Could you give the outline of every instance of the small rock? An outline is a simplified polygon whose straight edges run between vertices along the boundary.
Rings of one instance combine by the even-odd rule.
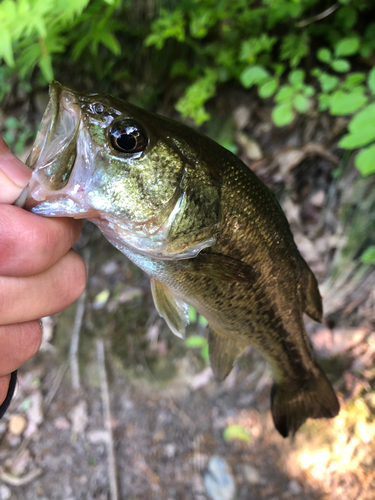
[[[143,292],[141,288],[133,287],[128,287],[120,293],[117,299],[120,304],[123,304],[132,301],[133,299],[141,297]]]
[[[310,199],[310,203],[314,206],[319,208],[323,206],[325,199],[325,194],[324,190],[318,190]]]
[[[101,270],[101,272],[105,275],[110,276],[117,273],[119,271],[119,267],[116,261],[115,260],[111,260],[102,265]]]
[[[292,495],[299,495],[302,491],[302,489],[298,482],[294,480],[291,480],[288,487],[289,491]]]
[[[247,157],[251,160],[258,160],[263,158],[263,154],[258,144],[255,140],[250,138],[245,134],[239,131],[236,135],[236,141],[244,150]]]
[[[204,475],[204,480],[207,493],[212,500],[234,500],[236,492],[236,489],[234,480],[227,463],[222,457],[214,455],[211,458],[208,465],[208,472]]]
[[[60,416],[62,417],[57,417],[53,422],[54,427],[59,430],[67,430],[70,428],[70,424],[68,420],[64,417]]]
[[[176,444],[172,443],[167,443],[164,448],[166,456],[169,458],[171,458],[175,455],[176,451]]]
[[[29,406],[27,410],[28,425],[25,433],[25,437],[30,437],[37,430],[39,425],[43,422],[44,418],[43,411],[43,399],[40,390],[36,390],[30,395],[29,400]]]
[[[5,485],[1,485],[0,488],[0,500],[9,500],[12,494],[10,489]]]
[[[27,422],[24,416],[18,414],[10,417],[9,423],[8,426],[9,431],[14,435],[19,435],[23,433],[26,427],[27,423]]]
[[[244,128],[249,124],[250,118],[250,111],[248,107],[242,105],[242,106],[237,107],[233,112],[233,117],[237,127],[240,130]]]
[[[211,367],[206,367],[205,369],[194,376],[190,384],[190,386],[192,390],[196,390],[208,384],[214,377],[214,375]]]
[[[69,417],[72,423],[72,432],[76,434],[80,434],[84,432],[88,424],[88,415],[87,404],[85,400],[81,400],[69,413]]]
[[[95,431],[91,431],[87,434],[87,438],[92,444],[107,443],[109,442],[109,435],[107,431],[101,430],[93,430]]]
[[[242,467],[243,476],[249,484],[259,484],[263,483],[258,470],[254,467],[251,466],[247,464],[243,464]]]

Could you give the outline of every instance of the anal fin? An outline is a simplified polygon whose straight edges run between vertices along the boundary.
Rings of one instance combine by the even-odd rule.
[[[235,339],[233,339],[228,335],[216,328],[209,326],[208,342],[210,363],[215,376],[218,380],[224,380],[233,368],[233,364],[238,355],[243,351],[246,346],[246,344]]]
[[[185,338],[185,331],[186,327],[189,322],[189,318],[188,314],[189,308],[187,304],[173,292],[170,288],[151,277],[151,288],[154,301],[157,310],[160,316],[164,318],[172,332],[177,336],[181,338]]]

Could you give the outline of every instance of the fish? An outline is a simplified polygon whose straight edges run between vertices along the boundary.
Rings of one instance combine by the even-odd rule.
[[[107,239],[150,277],[152,294],[156,308],[174,334],[184,339],[188,321],[188,306],[192,306],[207,319],[210,364],[217,379],[224,380],[231,370],[237,357],[250,345],[258,349],[272,368],[271,411],[275,427],[283,437],[293,436],[307,419],[332,418],[339,413],[340,405],[331,383],[317,362],[305,330],[303,313],[319,323],[323,319],[322,301],[316,278],[298,250],[285,215],[272,192],[239,158],[209,138],[179,122],[148,112],[109,94],[76,92],[52,81],[49,90],[50,99],[26,163],[33,171],[30,183],[21,194],[17,204],[41,216],[85,218],[97,225]]]

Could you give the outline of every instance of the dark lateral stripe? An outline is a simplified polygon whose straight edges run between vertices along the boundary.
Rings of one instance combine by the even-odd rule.
[[[7,395],[4,401],[0,406],[0,420],[4,415],[9,406],[14,394],[17,380],[17,371],[13,371],[15,372],[12,372],[8,390]]]

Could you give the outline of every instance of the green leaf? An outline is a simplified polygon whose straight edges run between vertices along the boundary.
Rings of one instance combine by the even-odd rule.
[[[361,261],[366,264],[375,264],[375,245],[371,245],[373,246],[369,246],[363,253],[361,257]]]
[[[202,346],[201,351],[201,355],[204,360],[208,365],[209,361],[209,346],[207,342],[206,341],[206,345]]]
[[[288,79],[290,83],[294,86],[299,86],[304,83],[303,82],[305,77],[305,72],[302,70],[298,70],[291,71],[288,76]]]
[[[345,89],[352,90],[364,81],[366,77],[364,73],[360,73],[356,72],[358,73],[351,73],[347,76],[345,81],[340,88]]]
[[[327,73],[322,73],[318,78],[323,92],[326,93],[331,92],[338,85],[339,79],[337,76],[334,76]]]
[[[362,110],[355,115],[349,124],[348,127],[351,132],[362,132],[368,128],[368,127],[372,128],[375,124],[375,103],[371,103]]]
[[[218,75],[214,70],[207,68],[204,76],[198,79],[191,85],[187,89],[184,94],[175,105],[176,108],[184,117],[189,116],[195,121],[197,125],[200,125],[211,117],[206,111],[204,107],[205,102],[215,94]]]
[[[336,59],[338,60],[334,60],[331,64],[332,69],[333,69],[337,72],[343,73],[349,71],[351,67],[349,62],[345,59]]]
[[[281,41],[280,52],[280,59],[288,61],[289,65],[293,68],[297,67],[302,59],[308,54],[309,50],[309,38],[307,30],[303,30],[301,34],[290,33],[280,37]]]
[[[240,80],[242,84],[245,88],[249,88],[255,84],[259,83],[263,80],[270,76],[268,72],[263,66],[255,65],[247,67],[240,75]]]
[[[375,140],[375,124],[371,124],[371,129],[370,127],[364,131],[359,131],[355,133],[345,135],[339,142],[339,147],[346,149],[355,149],[363,146]]]
[[[278,80],[275,78],[272,79],[263,84],[258,87],[258,92],[261,98],[267,98],[271,96],[276,92],[278,85]]]
[[[355,165],[364,177],[375,173],[375,144],[372,145],[364,149],[358,153],[355,159]]]
[[[331,99],[331,96],[327,94],[321,94],[318,96],[319,106],[319,110],[321,111],[325,111],[329,108]]]
[[[292,103],[290,102],[285,102],[278,105],[273,109],[272,114],[272,119],[276,125],[281,127],[287,125],[292,122],[294,118],[293,107]]]
[[[297,94],[294,99],[293,102],[295,109],[300,113],[305,113],[308,109],[309,105],[309,101],[308,100],[305,96],[301,94]]]
[[[237,424],[232,424],[225,428],[223,432],[223,437],[225,441],[240,440],[248,443],[252,441],[252,437],[250,433],[245,429],[241,426]]]
[[[8,66],[13,67],[14,65],[14,59],[12,46],[10,34],[7,30],[2,27],[0,30],[0,58],[3,57],[5,61]]]
[[[293,88],[289,85],[283,85],[279,90],[279,91],[275,97],[275,101],[277,102],[281,102],[286,100],[290,100],[293,96],[295,92]]]
[[[351,56],[357,53],[359,49],[360,45],[360,41],[358,37],[351,37],[349,38],[345,38],[341,40],[336,44],[335,49],[335,56],[338,57],[347,56]]]
[[[329,96],[329,105],[331,114],[336,115],[346,115],[351,114],[357,111],[368,101],[368,97],[361,91],[357,90],[350,92],[346,92],[339,90],[335,92]]]
[[[197,321],[197,314],[196,309],[189,305],[189,310],[188,315],[189,319],[189,323],[193,324],[194,323]]]
[[[199,325],[203,326],[207,326],[208,322],[206,318],[204,316],[200,315],[199,316],[198,321]]]
[[[112,33],[108,32],[104,32],[100,35],[100,39],[103,45],[105,45],[113,54],[117,55],[121,54],[121,48],[119,43],[117,39]]]
[[[185,340],[185,345],[190,348],[202,348],[207,345],[207,341],[204,337],[197,335],[193,335],[191,336]]]
[[[375,67],[373,67],[370,72],[368,78],[368,82],[367,82],[370,89],[373,95],[374,94],[375,96]]]
[[[330,63],[332,59],[332,55],[330,50],[326,48],[322,48],[317,51],[317,58],[321,61],[325,63]]]
[[[307,97],[312,97],[315,93],[315,88],[309,85],[305,85],[302,90],[303,94]]]
[[[43,76],[47,83],[51,82],[53,80],[54,76],[53,70],[52,67],[52,61],[50,56],[49,55],[44,57],[39,61],[39,66],[41,70]]]

